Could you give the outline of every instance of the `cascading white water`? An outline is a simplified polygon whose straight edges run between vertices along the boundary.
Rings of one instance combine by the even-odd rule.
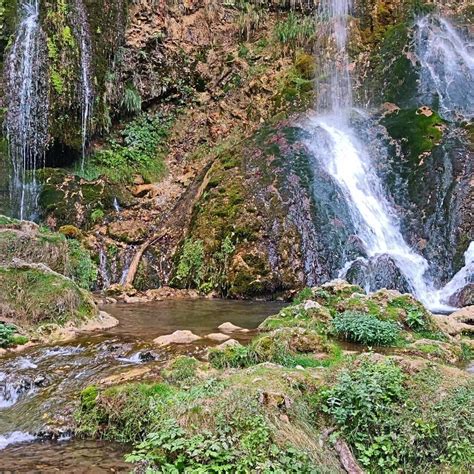
[[[439,111],[447,119],[460,115],[466,118],[474,118],[474,43],[464,38],[447,20],[436,15],[428,15],[417,20],[416,52],[421,64],[420,83],[422,93],[426,96],[435,96],[439,101]]]
[[[81,168],[83,171],[86,154],[88,138],[92,113],[94,94],[92,83],[92,55],[89,26],[86,9],[82,0],[75,0],[74,6],[75,13],[77,17],[74,22],[74,28],[75,34],[79,43],[80,49],[81,83],[81,125],[82,153]]]
[[[46,76],[43,72],[45,53],[45,39],[39,23],[39,0],[24,0],[21,6],[21,20],[16,33],[14,42],[7,58],[6,67],[7,95],[7,107],[6,128],[9,147],[9,153],[12,163],[12,173],[10,185],[12,206],[20,219],[33,217],[38,191],[35,172],[44,162],[44,151],[46,146],[48,134],[48,100]]]
[[[318,98],[316,114],[308,120],[307,126],[314,134],[308,144],[315,156],[338,185],[346,198],[357,235],[363,244],[368,258],[384,255],[388,255],[396,265],[417,298],[433,310],[451,310],[450,306],[445,303],[452,291],[456,291],[463,278],[464,273],[445,291],[435,289],[428,276],[429,265],[425,258],[414,251],[403,238],[398,219],[378,177],[375,172],[368,148],[359,140],[357,132],[351,124],[351,116],[353,112],[352,93],[347,50],[348,18],[351,8],[351,0],[323,0],[320,5],[318,31],[325,31],[329,37],[324,40],[325,51],[321,53],[321,68],[323,80],[318,85]],[[348,269],[351,262],[347,262],[344,269]]]

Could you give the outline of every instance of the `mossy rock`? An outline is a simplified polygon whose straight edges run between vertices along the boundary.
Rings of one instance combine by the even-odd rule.
[[[28,263],[43,264],[52,270],[72,279],[80,286],[89,290],[95,282],[97,270],[89,252],[83,247],[79,241],[66,239],[64,232],[78,237],[78,229],[71,226],[63,228],[63,232],[53,232],[32,222],[22,221],[0,216],[0,265],[11,265],[16,258]]]
[[[2,316],[24,327],[31,327],[49,323],[64,325],[67,321],[77,322],[84,321],[97,315],[98,310],[90,294],[76,285],[72,280],[51,270],[43,264],[29,264],[17,262],[10,266],[0,265],[0,305]]]
[[[301,304],[289,306],[283,309],[276,315],[269,317],[259,325],[259,329],[264,330],[274,330],[280,328],[288,328],[297,327],[314,329],[320,333],[324,334],[332,317],[329,309],[315,302],[309,302],[312,304]]]
[[[134,202],[133,198],[126,188],[118,184],[112,184],[103,179],[99,179],[92,181],[86,181],[61,169],[46,168],[38,171],[38,177],[42,184],[42,188],[39,198],[39,207],[42,218],[50,227],[57,228],[68,225],[72,225],[80,229],[89,229],[99,220],[103,219],[107,212],[115,211],[113,200],[117,199],[122,207],[128,207]]]
[[[401,142],[402,149],[405,155],[412,161],[414,165],[418,164],[422,154],[430,152],[438,145],[443,135],[443,128],[444,122],[438,113],[426,107],[416,109],[401,109],[390,114],[383,119],[382,123],[387,129],[391,137]]]

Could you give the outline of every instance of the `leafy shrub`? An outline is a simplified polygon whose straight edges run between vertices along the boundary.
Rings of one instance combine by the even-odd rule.
[[[398,325],[394,322],[390,321],[382,321],[372,316],[362,313],[347,312],[338,314],[333,318],[332,325],[336,334],[348,341],[366,345],[383,346],[393,345],[399,336],[400,332]]]
[[[172,119],[157,115],[142,114],[124,128],[120,134],[119,141],[110,140],[107,147],[97,152],[88,159],[83,170],[75,170],[78,174],[89,180],[104,176],[115,182],[129,183],[135,173],[142,175],[146,181],[151,182],[160,178],[166,170],[163,159],[164,145],[172,123]]]
[[[359,461],[369,473],[378,472],[397,472],[401,469],[405,472],[438,472],[440,466],[454,466],[460,469],[452,472],[462,472],[474,462],[474,450],[472,442],[472,427],[474,423],[474,388],[471,381],[454,388],[439,387],[443,380],[440,373],[432,369],[426,369],[415,376],[413,380],[407,379],[398,366],[391,362],[375,362],[365,359],[361,365],[345,370],[339,374],[335,385],[323,392],[323,411],[330,415],[339,428],[340,432],[352,446]]]
[[[323,410],[330,414],[341,430],[346,439],[357,448],[358,458],[366,468],[371,466],[374,461],[386,456],[385,462],[390,468],[397,464],[397,460],[392,458],[392,447],[385,445],[386,430],[386,422],[397,412],[397,404],[405,398],[405,391],[402,384],[404,380],[403,372],[397,366],[389,362],[379,363],[364,361],[361,366],[353,370],[345,370],[339,376],[336,385],[324,393],[326,401]],[[379,467],[387,467],[385,464]]]
[[[140,112],[142,108],[142,97],[133,85],[127,85],[124,91],[124,95],[123,96],[121,105],[124,110],[129,114],[136,114]]]
[[[166,379],[172,382],[188,382],[195,376],[198,362],[194,357],[185,356],[179,356],[170,364],[169,369],[164,372],[164,375]]]

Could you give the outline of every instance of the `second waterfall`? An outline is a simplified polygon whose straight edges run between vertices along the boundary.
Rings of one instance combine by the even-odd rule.
[[[413,292],[424,304],[433,309],[443,310],[448,308],[441,300],[428,275],[429,265],[425,258],[412,249],[402,235],[400,223],[391,201],[374,169],[371,150],[360,136],[360,122],[369,122],[364,113],[354,109],[347,44],[349,31],[348,20],[352,5],[351,0],[323,0],[318,14],[319,30],[324,32],[319,47],[321,80],[318,84],[316,110],[305,125],[311,135],[308,145],[319,164],[332,179],[344,197],[349,210],[351,222],[346,224],[353,228],[359,243],[359,257],[348,259],[338,275],[346,278],[357,269],[358,280],[369,292],[384,287],[395,287],[400,290]]]

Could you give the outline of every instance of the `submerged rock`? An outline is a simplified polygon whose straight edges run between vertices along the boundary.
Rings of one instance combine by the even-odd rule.
[[[212,333],[207,335],[204,337],[213,341],[219,342],[222,342],[230,339],[230,336],[220,333]]]

